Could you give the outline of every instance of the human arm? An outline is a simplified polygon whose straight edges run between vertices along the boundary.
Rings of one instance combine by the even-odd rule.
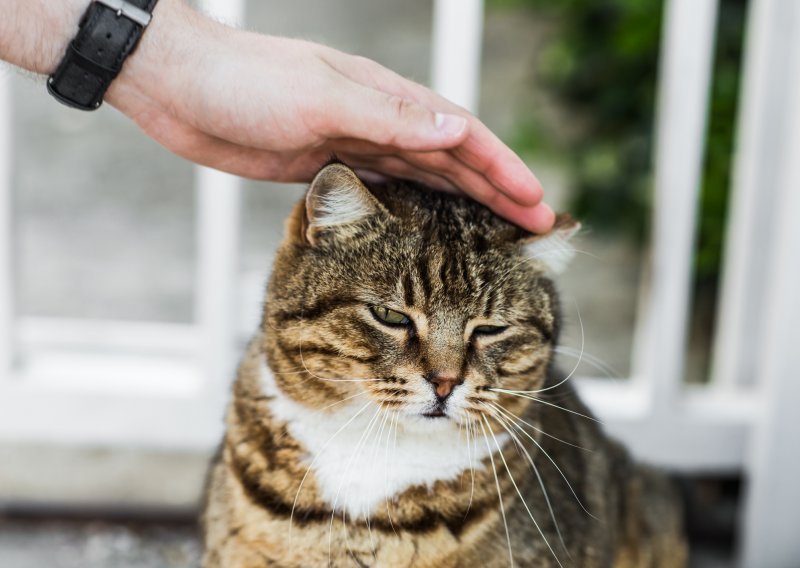
[[[188,7],[180,0],[160,0],[155,8],[153,20],[106,95],[106,101],[134,120],[147,134],[172,151],[195,162],[254,179],[306,182],[333,153],[357,169],[419,180],[444,191],[459,188],[503,216],[537,233],[551,228],[554,214],[543,202],[541,186],[522,161],[473,116],[424,87],[410,81],[369,60],[309,42],[250,33],[222,25]],[[88,0],[0,0],[0,58],[37,73],[51,73],[77,30],[77,24]]]

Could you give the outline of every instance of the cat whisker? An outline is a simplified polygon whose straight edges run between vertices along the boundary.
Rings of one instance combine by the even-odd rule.
[[[498,497],[500,507],[507,540],[510,564],[510,567],[513,568],[514,564],[513,555],[511,544],[510,534],[508,525],[498,476],[491,448],[489,445],[488,437],[483,422],[480,423],[484,436],[484,440],[486,444],[494,476]]]
[[[524,264],[540,260],[542,255],[535,255],[531,256],[527,256],[521,259],[504,272],[497,275],[495,279],[494,279],[496,283],[501,284],[510,276],[516,273],[518,267],[522,266]],[[579,254],[585,255],[597,260],[602,260],[596,255],[587,251],[570,247],[560,247],[560,250],[572,252]]]
[[[272,374],[276,376],[291,375],[296,375],[307,374],[309,378],[301,382],[304,383],[313,379],[328,382],[378,382],[386,380],[382,378],[334,378],[327,378],[315,374],[306,367],[303,367],[296,370],[279,372],[271,371]]]
[[[314,373],[305,365],[305,361],[303,359],[302,347],[300,350],[300,359],[303,363],[303,367],[292,371],[278,371],[280,372],[271,371],[273,375],[300,375],[307,374],[311,378],[321,381],[336,383],[359,383],[382,382],[387,380],[385,378],[375,377],[359,377],[339,378],[323,377]]]
[[[568,557],[572,557],[567,547],[555,515],[546,487],[539,471],[535,464],[533,459],[516,434],[506,426],[510,425],[517,429],[522,428],[490,408],[488,410],[498,422],[502,425],[512,438],[518,450],[518,453],[522,453],[531,467],[536,477],[541,489],[553,523],[560,541]]]
[[[489,403],[492,407],[506,415],[506,417],[526,425],[534,430],[547,437],[564,444],[584,451],[590,452],[594,451],[592,449],[583,447],[569,442],[550,434],[528,422],[507,409],[496,403]]]
[[[329,552],[329,565],[332,552],[332,528],[338,502],[342,487],[349,474],[351,468],[355,460],[360,454],[373,429],[382,410],[379,406],[366,425],[359,439],[345,469],[344,474],[338,486],[336,495],[333,502],[329,529],[329,540],[328,544]],[[343,518],[343,528],[346,541],[347,540],[346,509]],[[347,547],[349,551],[349,543]]]
[[[378,403],[384,410],[388,411],[393,410],[400,406],[404,405],[404,401],[400,400],[388,399],[381,399]]]
[[[300,381],[300,384],[304,384],[314,379],[319,378],[311,372],[306,366],[304,362],[302,367],[295,367],[291,370],[281,371],[270,371],[273,376],[302,375],[308,375],[308,377]]]
[[[289,535],[290,549],[292,544],[293,516],[303,485],[311,470],[319,458],[324,452],[330,443],[362,413],[372,404],[368,402],[363,406],[343,425],[330,437],[322,447],[306,470],[301,480],[296,493],[290,514],[289,529]]]
[[[484,414],[483,419],[492,438],[506,470],[510,480],[531,520],[553,556],[557,564],[563,568],[563,566],[536,520],[517,485],[505,458],[499,443],[488,421],[488,418]],[[498,422],[509,434],[513,435],[509,428],[502,422],[498,420]]]
[[[585,362],[598,370],[603,372],[606,377],[613,378],[621,376],[621,373],[619,372],[613,367],[595,355],[585,352],[583,352],[582,356]],[[554,351],[559,354],[575,358],[579,357],[580,353],[578,350],[567,346],[555,346]]]
[[[560,391],[562,392],[546,393],[540,395],[544,400],[561,404],[565,401],[570,401],[575,399],[575,393],[567,391]]]
[[[467,446],[468,456],[470,466],[471,480],[470,498],[464,515],[465,520],[468,514],[469,514],[474,497],[475,483],[475,470],[473,456],[474,454],[472,446],[476,437],[472,431],[473,425],[472,421],[466,421]]]
[[[381,445],[384,430],[391,415],[387,412],[384,413],[383,419],[377,433],[377,443],[373,449],[372,464],[372,470],[369,475],[374,475],[378,457],[378,451]],[[373,553],[373,558],[375,555],[375,544],[372,533],[370,516],[365,511],[365,516],[370,542],[370,547]]]
[[[531,436],[528,432],[523,429],[519,429],[542,453],[552,464],[565,482],[571,493],[572,493],[578,504],[589,516],[596,520],[599,520],[585,507],[572,486],[569,480],[555,461],[536,439]]]
[[[325,380],[320,377],[319,377],[310,370],[306,364],[303,356],[302,347],[302,342],[298,347],[298,351],[300,358],[301,364],[303,368],[310,376],[315,378]]]
[[[398,426],[399,418],[399,414],[395,413],[391,417],[385,450],[385,462],[384,479],[387,497],[385,501],[387,517],[391,527],[396,536],[399,536],[393,522],[391,511],[391,503],[392,497],[389,493],[389,467],[390,463],[389,458],[390,442],[394,433],[395,444],[396,442],[396,430]]]
[[[305,368],[292,371],[287,371],[277,372],[271,371],[273,375],[289,375],[308,374],[311,378],[323,381],[332,382],[378,382],[387,380],[382,378],[330,378],[322,377],[313,373],[306,366]]]
[[[365,395],[368,391],[363,390],[357,393],[347,397],[325,406],[318,410],[323,411],[345,402],[354,398]]]
[[[349,535],[347,527],[348,525],[348,514],[347,509],[343,508],[341,513],[342,515],[342,533],[344,540],[344,548],[347,555],[355,561],[355,557],[349,542]],[[330,548],[330,541],[329,546]]]
[[[378,382],[383,381],[386,379],[378,378],[364,378],[346,379],[328,378],[324,378],[317,376],[315,376],[316,379],[328,382]]]
[[[575,305],[581,330],[581,344],[580,355],[575,365],[570,373],[566,377],[555,384],[541,389],[530,391],[514,391],[521,393],[534,394],[549,391],[558,387],[570,380],[577,370],[581,362],[583,355],[585,343],[585,335],[584,328],[580,311],[576,301]]]
[[[333,379],[328,379],[319,376],[314,373],[310,370],[306,364],[303,356],[302,347],[302,342],[298,347],[298,351],[300,358],[302,366],[308,374],[312,377],[322,381],[330,381]],[[354,380],[362,380],[360,379],[351,379]],[[374,379],[363,379],[366,380],[372,380]],[[376,380],[380,379],[375,379]]]
[[[273,375],[277,376],[290,375],[307,374],[308,371],[304,369],[298,368],[296,370],[286,371],[270,371]]]
[[[328,565],[332,567],[331,560],[333,527],[333,523],[336,513],[336,506],[339,500],[339,494],[341,493],[343,481],[350,472],[350,468],[356,455],[360,454],[362,445],[367,439],[380,410],[378,409],[367,424],[367,426],[361,434],[355,448],[355,452],[348,463],[343,477],[336,492],[336,497],[331,508],[331,516],[330,525],[328,528]],[[352,554],[347,529],[347,508],[342,507],[342,534],[344,535],[345,549],[352,558]]]
[[[462,422],[458,422],[458,442],[461,443],[462,439],[466,438],[466,434],[464,432],[464,423]],[[462,481],[463,481],[460,476],[459,479],[459,487],[463,487]],[[468,461],[469,459],[469,453],[468,455]]]
[[[392,444],[392,451],[397,454],[398,442],[398,433],[400,426],[401,415],[398,413],[396,416],[395,427]]]
[[[493,387],[489,389],[491,391],[527,399],[570,413],[595,422],[601,424],[603,423],[596,418],[575,411],[538,398],[526,393],[525,391],[516,391],[498,388]]]

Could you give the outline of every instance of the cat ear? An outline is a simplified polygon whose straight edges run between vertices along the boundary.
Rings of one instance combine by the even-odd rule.
[[[312,245],[318,241],[320,233],[326,230],[331,230],[345,235],[358,223],[378,213],[383,208],[357,176],[353,170],[341,163],[333,163],[322,169],[313,180],[306,195],[306,238]]]
[[[544,265],[548,271],[554,274],[559,274],[565,270],[575,254],[575,248],[568,242],[580,230],[581,225],[568,214],[558,214],[553,228],[549,233],[527,237],[523,242],[523,254],[529,258],[534,259]]]

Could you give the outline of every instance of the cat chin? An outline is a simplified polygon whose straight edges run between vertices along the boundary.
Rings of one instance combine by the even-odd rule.
[[[453,418],[449,416],[437,417],[429,417],[422,414],[409,414],[403,413],[402,425],[408,432],[415,433],[425,433],[434,434],[439,433],[458,434],[459,430],[458,422]]]

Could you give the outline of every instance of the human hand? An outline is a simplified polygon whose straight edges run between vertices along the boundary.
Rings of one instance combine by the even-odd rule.
[[[255,34],[230,28],[202,16],[178,0],[161,0],[142,42],[108,92],[105,99],[135,121],[149,135],[171,151],[198,163],[250,178],[291,182],[308,181],[333,153],[367,176],[374,173],[417,180],[442,190],[463,191],[501,215],[535,233],[550,230],[555,215],[543,202],[541,185],[523,162],[475,117],[426,88],[404,78],[367,59],[308,42]]]

